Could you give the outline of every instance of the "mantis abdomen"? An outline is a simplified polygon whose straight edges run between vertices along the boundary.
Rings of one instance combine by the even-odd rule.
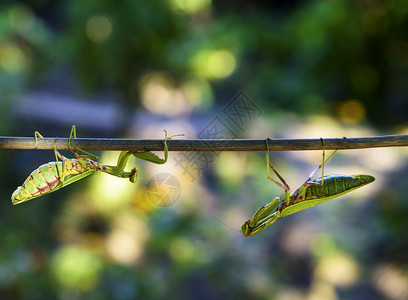
[[[324,177],[323,185],[311,185],[307,187],[305,195],[305,200],[319,199],[323,198],[336,197],[343,194],[363,186],[375,180],[373,176],[367,175],[329,175]],[[318,179],[311,181],[316,183],[320,183],[322,178],[318,178]]]
[[[306,186],[302,186],[291,195],[289,204],[282,203],[280,209],[282,216],[286,216],[302,210],[327,201],[352,191],[374,181],[375,177],[368,175],[329,175],[324,177],[323,185],[313,185],[313,183],[320,184],[322,179],[322,177],[312,181]]]
[[[51,162],[42,165],[33,171],[24,182],[23,185],[17,188],[12,195],[12,202],[15,204],[43,195],[56,190],[62,187],[60,184],[63,177],[64,186],[92,174],[94,170],[90,171],[82,166],[76,159],[65,159],[65,170],[63,171],[63,162],[60,161],[56,162]],[[85,173],[89,171],[89,175]]]

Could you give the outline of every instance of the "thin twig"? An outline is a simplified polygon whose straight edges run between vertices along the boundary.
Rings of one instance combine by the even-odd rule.
[[[167,141],[169,151],[266,151],[265,139],[172,139]],[[159,151],[163,150],[163,140],[159,139],[119,139],[97,138],[78,138],[72,140],[77,147],[84,150],[103,150],[112,151],[116,150],[141,151]],[[356,149],[386,147],[395,147],[408,146],[408,135],[389,135],[385,136],[364,137],[356,138],[324,138],[325,149],[331,150],[338,149]],[[316,139],[269,139],[269,146],[270,150],[275,151],[301,150],[322,150],[322,143],[320,138]],[[24,137],[0,137],[0,149],[34,149],[35,143],[34,138]],[[68,150],[68,138],[38,138],[37,150],[53,150],[55,144],[58,150]]]

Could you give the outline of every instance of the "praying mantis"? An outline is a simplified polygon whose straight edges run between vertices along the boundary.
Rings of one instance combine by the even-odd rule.
[[[16,205],[55,191],[99,171],[121,178],[128,178],[132,183],[136,182],[138,171],[135,166],[131,171],[124,171],[129,159],[132,155],[140,159],[157,164],[163,164],[167,162],[168,154],[167,140],[175,136],[180,136],[184,134],[179,134],[168,137],[165,129],[164,150],[164,160],[151,152],[122,151],[119,156],[116,166],[111,166],[103,164],[97,161],[98,157],[92,154],[77,148],[71,139],[76,138],[76,128],[74,124],[71,129],[70,137],[68,142],[69,148],[76,158],[70,159],[60,154],[54,145],[54,152],[56,161],[47,163],[40,166],[31,173],[21,186],[14,191],[11,197],[12,203]],[[36,130],[35,135],[36,144],[34,148],[37,148],[37,138],[44,137]],[[87,155],[79,155],[78,151],[82,152]]]
[[[271,202],[258,209],[251,219],[247,220],[242,224],[241,229],[244,236],[251,236],[262,231],[275,222],[278,218],[290,215],[300,211],[340,196],[370,183],[376,180],[372,175],[330,175],[324,176],[324,164],[335,154],[336,150],[325,160],[324,140],[322,138],[323,154],[323,158],[322,162],[309,176],[306,180],[292,195],[289,186],[280,174],[278,173],[269,160],[269,149],[268,142],[269,138],[266,138],[266,145],[267,150],[266,157],[267,178],[285,190],[283,201],[278,197],[274,198]],[[322,175],[319,179],[312,180],[313,175],[321,168],[322,170]],[[271,177],[269,173],[269,168],[271,168],[280,180],[279,182]]]

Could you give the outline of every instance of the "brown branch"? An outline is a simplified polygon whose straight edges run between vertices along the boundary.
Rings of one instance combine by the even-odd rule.
[[[265,139],[172,139],[167,141],[169,151],[266,151]],[[119,139],[97,138],[78,138],[72,140],[77,147],[84,150],[97,150],[112,151],[116,150],[139,151],[158,151],[163,150],[163,140],[159,139]],[[325,149],[331,150],[338,149],[356,149],[386,147],[397,147],[408,146],[408,135],[390,135],[386,136],[382,136],[351,138],[324,138]],[[316,139],[269,139],[269,146],[270,150],[275,151],[301,150],[322,150],[322,143],[320,138]],[[24,137],[0,137],[0,149],[34,149],[35,142],[34,138]],[[54,150],[54,143],[58,150],[68,150],[68,138],[38,138],[37,150]]]

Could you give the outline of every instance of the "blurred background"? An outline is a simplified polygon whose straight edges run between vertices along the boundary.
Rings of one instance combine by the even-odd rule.
[[[32,137],[37,129],[46,137],[68,137],[72,124],[77,126],[78,137],[164,138],[164,128],[172,135],[183,133],[186,138],[283,138],[356,137],[390,134],[407,134],[408,84],[408,2],[404,0],[293,0],[289,1],[133,0],[65,1],[33,0],[29,1],[1,1],[0,9],[0,135]],[[137,166],[140,174],[137,184],[105,174],[94,175],[58,191],[17,206],[11,204],[10,195],[38,165],[55,160],[53,151],[5,150],[0,151],[1,180],[0,185],[0,299],[214,299],[380,299],[408,300],[408,223],[407,148],[340,150],[326,166],[326,174],[371,174],[377,178],[375,182],[340,198],[280,220],[258,235],[246,238],[235,230],[261,206],[284,191],[266,178],[265,153],[219,152],[172,152],[166,165],[157,165],[131,160],[129,167]],[[321,151],[271,152],[271,160],[294,191],[321,161]],[[118,152],[97,153],[103,163],[115,164]]]

